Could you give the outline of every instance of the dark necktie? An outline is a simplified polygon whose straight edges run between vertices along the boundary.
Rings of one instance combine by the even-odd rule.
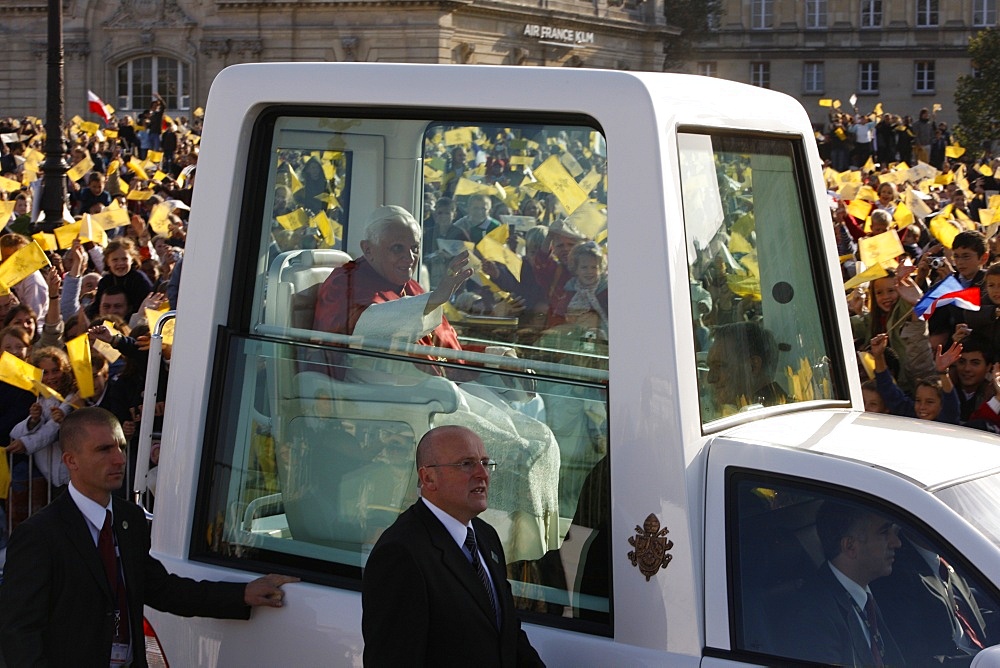
[[[873,661],[873,666],[880,667],[884,666],[883,651],[883,642],[878,629],[876,610],[872,595],[868,593],[864,610],[870,637],[870,645]]]
[[[465,545],[471,556],[471,561],[475,568],[478,577],[485,589],[494,612],[495,621],[498,628],[500,624],[500,615],[499,610],[489,578],[478,552],[475,533],[471,527],[467,527],[467,534]]]
[[[98,542],[98,549],[113,596],[116,602],[115,621],[115,633],[114,642],[128,644],[130,633],[125,590],[114,545],[114,539],[112,525],[112,516],[110,510],[106,510],[105,521],[99,535]]]
[[[974,647],[981,649],[984,647],[973,628],[970,620],[974,617],[970,607],[965,599],[954,591],[951,574],[953,570],[944,558],[939,557],[939,574],[952,600],[954,613],[964,633]]]

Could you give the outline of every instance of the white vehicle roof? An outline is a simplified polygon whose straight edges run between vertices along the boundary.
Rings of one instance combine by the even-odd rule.
[[[792,413],[746,424],[726,432],[724,437],[771,447],[801,449],[864,463],[893,472],[929,489],[939,488],[952,483],[1000,470],[1000,442],[995,435],[963,427],[902,417],[832,410]]]

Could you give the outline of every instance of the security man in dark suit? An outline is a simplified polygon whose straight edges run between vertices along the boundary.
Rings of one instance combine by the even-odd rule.
[[[473,431],[456,425],[430,429],[418,443],[416,457],[421,497],[382,534],[369,556],[364,572],[362,596],[363,608],[364,662],[366,666],[544,666],[521,628],[506,575],[506,562],[498,533],[476,516],[486,510],[490,473],[497,466],[487,455],[482,441]]]
[[[76,410],[65,418],[60,428],[60,443],[70,478],[68,491],[23,523],[13,533],[9,544],[3,583],[0,587],[0,645],[8,666],[146,666],[142,624],[144,604],[178,615],[249,619],[252,606],[282,607],[282,585],[298,578],[271,574],[246,584],[195,581],[170,574],[149,553],[151,538],[143,510],[111,494],[125,481],[126,443],[120,424],[109,411],[95,407]]]
[[[786,656],[823,663],[845,666],[900,666],[906,663],[892,636],[869,585],[874,580],[887,576],[892,572],[895,552],[900,546],[897,526],[888,519],[862,506],[826,500],[817,512],[816,529],[827,560],[800,592],[800,605],[790,620],[786,639],[791,643]]]

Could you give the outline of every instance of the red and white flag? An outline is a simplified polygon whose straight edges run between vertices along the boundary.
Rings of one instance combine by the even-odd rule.
[[[88,90],[88,106],[90,111],[102,117],[106,125],[110,120],[110,115],[104,102],[94,93]]]

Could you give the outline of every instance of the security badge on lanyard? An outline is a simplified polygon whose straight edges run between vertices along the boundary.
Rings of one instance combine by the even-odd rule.
[[[120,570],[120,550],[116,543],[115,549],[118,565],[119,563],[119,577],[115,589],[115,595],[116,603],[114,613],[114,641],[112,644],[110,662],[110,667],[125,666],[129,664],[130,650],[130,642],[122,642],[123,637],[122,633],[122,624],[128,624],[128,620],[123,618],[124,612],[118,604],[119,598],[117,595],[118,588],[123,587],[123,575]]]

